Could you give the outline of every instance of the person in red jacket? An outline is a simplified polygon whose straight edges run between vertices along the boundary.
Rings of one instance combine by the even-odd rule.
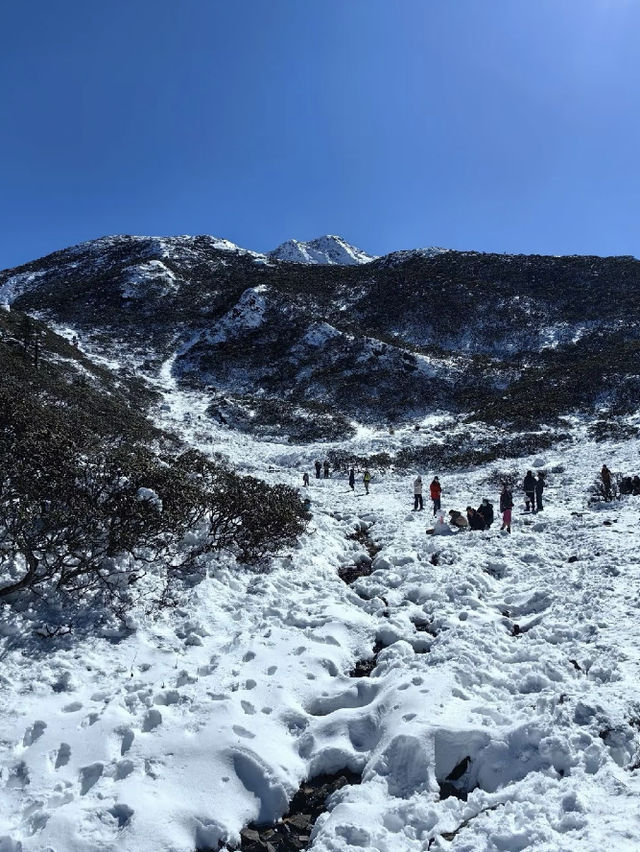
[[[433,502],[433,515],[435,516],[437,512],[441,507],[441,497],[442,489],[437,476],[435,476],[430,486],[430,495]]]

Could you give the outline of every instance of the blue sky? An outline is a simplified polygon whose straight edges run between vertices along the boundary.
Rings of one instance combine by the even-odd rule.
[[[3,4],[0,21],[0,268],[13,266],[73,243],[112,233],[160,234],[211,233],[257,250],[268,250],[288,238],[307,239],[334,232],[372,253],[429,245],[490,251],[640,255],[640,4],[634,0],[185,0],[22,0]]]

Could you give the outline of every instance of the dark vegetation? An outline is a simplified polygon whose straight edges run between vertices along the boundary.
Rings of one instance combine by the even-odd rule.
[[[0,379],[0,600],[21,608],[46,604],[49,624],[67,624],[90,611],[95,618],[116,616],[124,621],[131,604],[144,600],[150,609],[174,603],[183,583],[200,576],[203,556],[222,551],[230,552],[240,564],[259,568],[267,555],[295,541],[309,518],[295,490],[240,475],[194,451],[180,452],[177,442],[150,426],[140,406],[150,396],[135,382],[129,385],[104,371],[93,372],[76,350],[41,324],[13,313],[0,315],[0,355],[4,367]],[[39,339],[38,359],[33,340]]]
[[[297,404],[280,399],[251,396],[226,395],[213,400],[207,410],[208,415],[219,422],[258,437],[282,439],[286,437],[292,443],[303,443],[321,440],[343,440],[350,437],[356,432],[348,418],[334,412],[328,405],[313,401]]]

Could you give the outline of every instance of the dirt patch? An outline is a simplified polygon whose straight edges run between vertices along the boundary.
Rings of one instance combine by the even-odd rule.
[[[372,568],[371,564],[362,563],[355,565],[356,564],[341,566],[338,570],[338,575],[346,584],[351,585],[359,578],[365,576],[369,576],[372,572]]]
[[[327,799],[335,792],[345,786],[360,784],[361,776],[346,769],[331,775],[321,775],[303,783],[291,801],[288,813],[274,826],[260,826],[251,824],[241,832],[241,845],[234,848],[240,852],[300,852],[308,847],[311,831],[316,820],[327,808]]]

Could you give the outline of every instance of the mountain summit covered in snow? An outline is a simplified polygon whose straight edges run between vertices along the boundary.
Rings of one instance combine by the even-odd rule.
[[[269,257],[279,260],[298,263],[330,265],[355,265],[368,263],[377,258],[368,254],[362,250],[351,245],[341,237],[333,235],[327,235],[310,241],[302,242],[294,239],[286,241],[269,253]]]

